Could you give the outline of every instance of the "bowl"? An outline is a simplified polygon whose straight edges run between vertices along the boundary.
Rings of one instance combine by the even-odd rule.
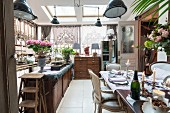
[[[158,97],[157,99],[153,99],[152,101],[152,105],[154,112],[155,113],[167,113],[170,109],[169,104],[168,106],[168,102],[169,100],[165,98],[159,97],[161,98]]]

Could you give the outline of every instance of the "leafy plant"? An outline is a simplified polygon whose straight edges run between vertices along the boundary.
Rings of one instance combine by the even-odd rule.
[[[68,60],[70,58],[70,54],[75,54],[74,50],[73,49],[73,48],[66,47],[68,48],[62,48],[62,53],[64,57],[65,60]]]
[[[148,33],[147,38],[149,40],[145,41],[144,45],[146,48],[153,49],[158,49],[159,46],[160,48],[160,46],[166,49],[165,50],[169,55],[170,53],[170,26],[169,24],[165,25],[160,25],[160,24],[150,33],[152,34],[149,34]]]
[[[169,10],[170,10],[170,5],[169,7],[170,0],[134,0],[134,1],[131,6],[132,7],[134,7],[132,11],[132,13],[137,13],[137,15],[141,14],[142,13],[148,8],[150,8],[149,11],[155,10],[154,9],[158,6],[160,7],[156,10],[154,12],[152,16],[152,17],[151,21],[155,15],[161,10],[162,10],[162,11],[157,19],[163,15],[163,14]],[[167,6],[168,4],[168,7],[165,8],[165,6]]]

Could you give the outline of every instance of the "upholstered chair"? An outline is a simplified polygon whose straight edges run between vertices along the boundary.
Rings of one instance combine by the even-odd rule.
[[[163,80],[168,76],[170,75],[170,63],[161,61],[159,62],[155,62],[150,65],[150,69],[153,73],[154,68],[155,70],[155,76],[156,80]]]
[[[116,70],[120,70],[121,69],[121,65],[116,63],[108,63],[106,66],[106,71],[111,71],[112,69]]]
[[[105,109],[112,112],[117,112],[122,111],[122,107],[119,104],[117,98],[115,98],[115,96],[112,92],[112,94],[104,92],[102,92],[100,84],[100,80],[98,76],[94,73],[93,72],[92,70],[88,70],[91,77],[93,88],[93,99],[95,104],[95,108],[94,113],[96,113],[96,105],[98,105],[98,113],[102,113],[102,109]]]

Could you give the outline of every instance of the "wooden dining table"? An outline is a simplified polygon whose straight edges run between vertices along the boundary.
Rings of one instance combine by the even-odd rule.
[[[127,96],[130,95],[130,85],[124,86],[115,86],[115,84],[113,84],[108,80],[109,76],[108,74],[110,74],[106,71],[100,71],[101,76],[102,76],[107,84],[113,91],[113,93],[115,93],[117,95],[119,103],[121,104],[121,107],[122,105],[126,113],[143,113],[142,108],[143,103],[147,101],[142,100],[138,100],[136,101],[132,104],[127,100]],[[165,92],[165,98],[166,98],[170,99],[170,95],[168,94],[168,90],[161,90]]]

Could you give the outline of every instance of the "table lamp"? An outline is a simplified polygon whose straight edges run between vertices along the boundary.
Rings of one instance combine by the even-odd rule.
[[[99,47],[98,43],[93,43],[91,49],[95,49],[95,53],[94,51],[93,55],[95,58],[97,56],[96,49],[99,49]]]
[[[80,44],[76,43],[73,44],[73,49],[76,49],[76,54],[74,55],[79,56],[79,52],[77,52],[77,49],[80,49]]]

